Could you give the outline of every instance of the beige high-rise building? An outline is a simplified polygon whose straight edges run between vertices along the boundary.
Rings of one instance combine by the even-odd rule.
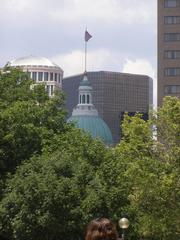
[[[158,106],[162,105],[163,98],[167,95],[180,97],[180,0],[158,0]]]

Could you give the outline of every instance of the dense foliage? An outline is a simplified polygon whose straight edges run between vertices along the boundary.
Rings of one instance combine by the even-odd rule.
[[[152,114],[151,120],[145,122],[139,114],[133,117],[125,116],[122,128],[123,137],[120,143],[114,148],[106,148],[99,140],[94,140],[88,135],[65,122],[65,112],[63,108],[64,97],[61,93],[57,93],[54,98],[49,98],[45,92],[43,85],[31,87],[32,83],[20,70],[11,70],[11,74],[0,75],[0,88],[3,93],[0,97],[0,147],[1,179],[0,184],[1,188],[0,217],[0,235],[10,240],[16,239],[21,240],[29,239],[34,240],[83,239],[84,232],[86,224],[93,218],[105,216],[111,218],[117,223],[118,219],[124,216],[129,218],[131,224],[127,232],[129,239],[134,240],[144,239],[165,240],[179,240],[180,236],[180,113],[180,99],[167,97],[162,108]]]
[[[65,122],[65,115],[62,109],[63,108],[64,98],[62,94],[58,94],[53,98],[49,99],[48,95],[44,90],[45,88],[43,84],[39,85],[33,85],[33,81],[29,80],[26,74],[17,69],[11,69],[9,73],[0,75],[0,152],[0,174],[5,173],[9,171],[13,171],[23,160],[28,159],[35,153],[40,154],[42,150],[43,144],[47,139],[50,139],[53,134],[62,132],[66,129]],[[56,110],[61,107],[61,112]]]
[[[79,236],[82,236],[84,225],[83,223],[92,218],[93,213],[95,214],[101,210],[102,205],[98,202],[101,197],[101,189],[98,177],[95,173],[95,169],[100,163],[105,151],[104,146],[100,143],[93,142],[89,137],[83,136],[80,132],[76,132],[78,135],[78,142],[77,147],[75,137],[73,142],[74,146],[72,150],[68,142],[69,137],[73,138],[73,131],[66,139],[59,139],[57,143],[60,143],[58,150],[51,153],[45,153],[38,157],[33,157],[30,161],[26,161],[22,166],[17,169],[16,173],[12,178],[8,180],[0,211],[1,228],[6,237],[18,239],[78,239]],[[96,165],[92,165],[90,161],[97,161]],[[95,156],[94,151],[100,152]],[[83,141],[79,147],[79,140]]]
[[[166,97],[164,101],[163,107],[153,114],[152,119],[145,123],[140,117],[136,116],[132,118],[126,116],[123,126],[124,138],[116,149],[118,151],[119,161],[121,161],[124,157],[124,165],[127,167],[124,173],[128,182],[129,181],[130,190],[128,196],[130,203],[129,208],[134,211],[135,221],[131,224],[135,225],[138,235],[144,239],[149,239],[166,240],[171,239],[178,240],[180,236],[180,177],[180,108],[180,100],[176,98]],[[152,128],[156,125],[156,130],[153,135]]]

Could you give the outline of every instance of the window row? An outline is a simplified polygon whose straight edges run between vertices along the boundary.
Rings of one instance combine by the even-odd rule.
[[[180,59],[180,50],[168,50],[164,52],[164,58],[167,59]]]
[[[165,76],[180,76],[180,68],[165,68],[164,73]]]
[[[28,72],[30,78],[31,78],[35,81],[55,81],[61,83],[61,74],[56,73],[42,72]]]
[[[180,24],[180,16],[165,16],[164,19],[164,23],[167,24]]]
[[[168,42],[169,41],[180,41],[180,33],[165,33],[164,36],[164,40]]]
[[[78,96],[81,98],[79,100],[80,104],[85,104],[85,103],[89,104],[90,102],[90,98],[89,94],[85,95],[85,94]]]
[[[164,7],[167,8],[173,8],[180,7],[180,0],[164,0]]]
[[[166,86],[165,86],[164,90],[165,94],[179,94],[180,92],[180,85],[168,85]]]

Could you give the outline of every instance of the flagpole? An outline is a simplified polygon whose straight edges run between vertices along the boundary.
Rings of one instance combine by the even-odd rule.
[[[87,41],[85,41],[85,72],[86,74],[87,61]]]
[[[88,32],[86,28],[85,35],[85,39],[84,37],[85,43],[85,74],[86,72],[87,68],[86,70],[87,66],[87,44],[88,40],[92,37]]]

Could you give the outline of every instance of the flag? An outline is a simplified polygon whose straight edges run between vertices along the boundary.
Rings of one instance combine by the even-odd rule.
[[[92,37],[86,29],[85,34],[85,39],[86,43],[91,37],[92,39]]]

